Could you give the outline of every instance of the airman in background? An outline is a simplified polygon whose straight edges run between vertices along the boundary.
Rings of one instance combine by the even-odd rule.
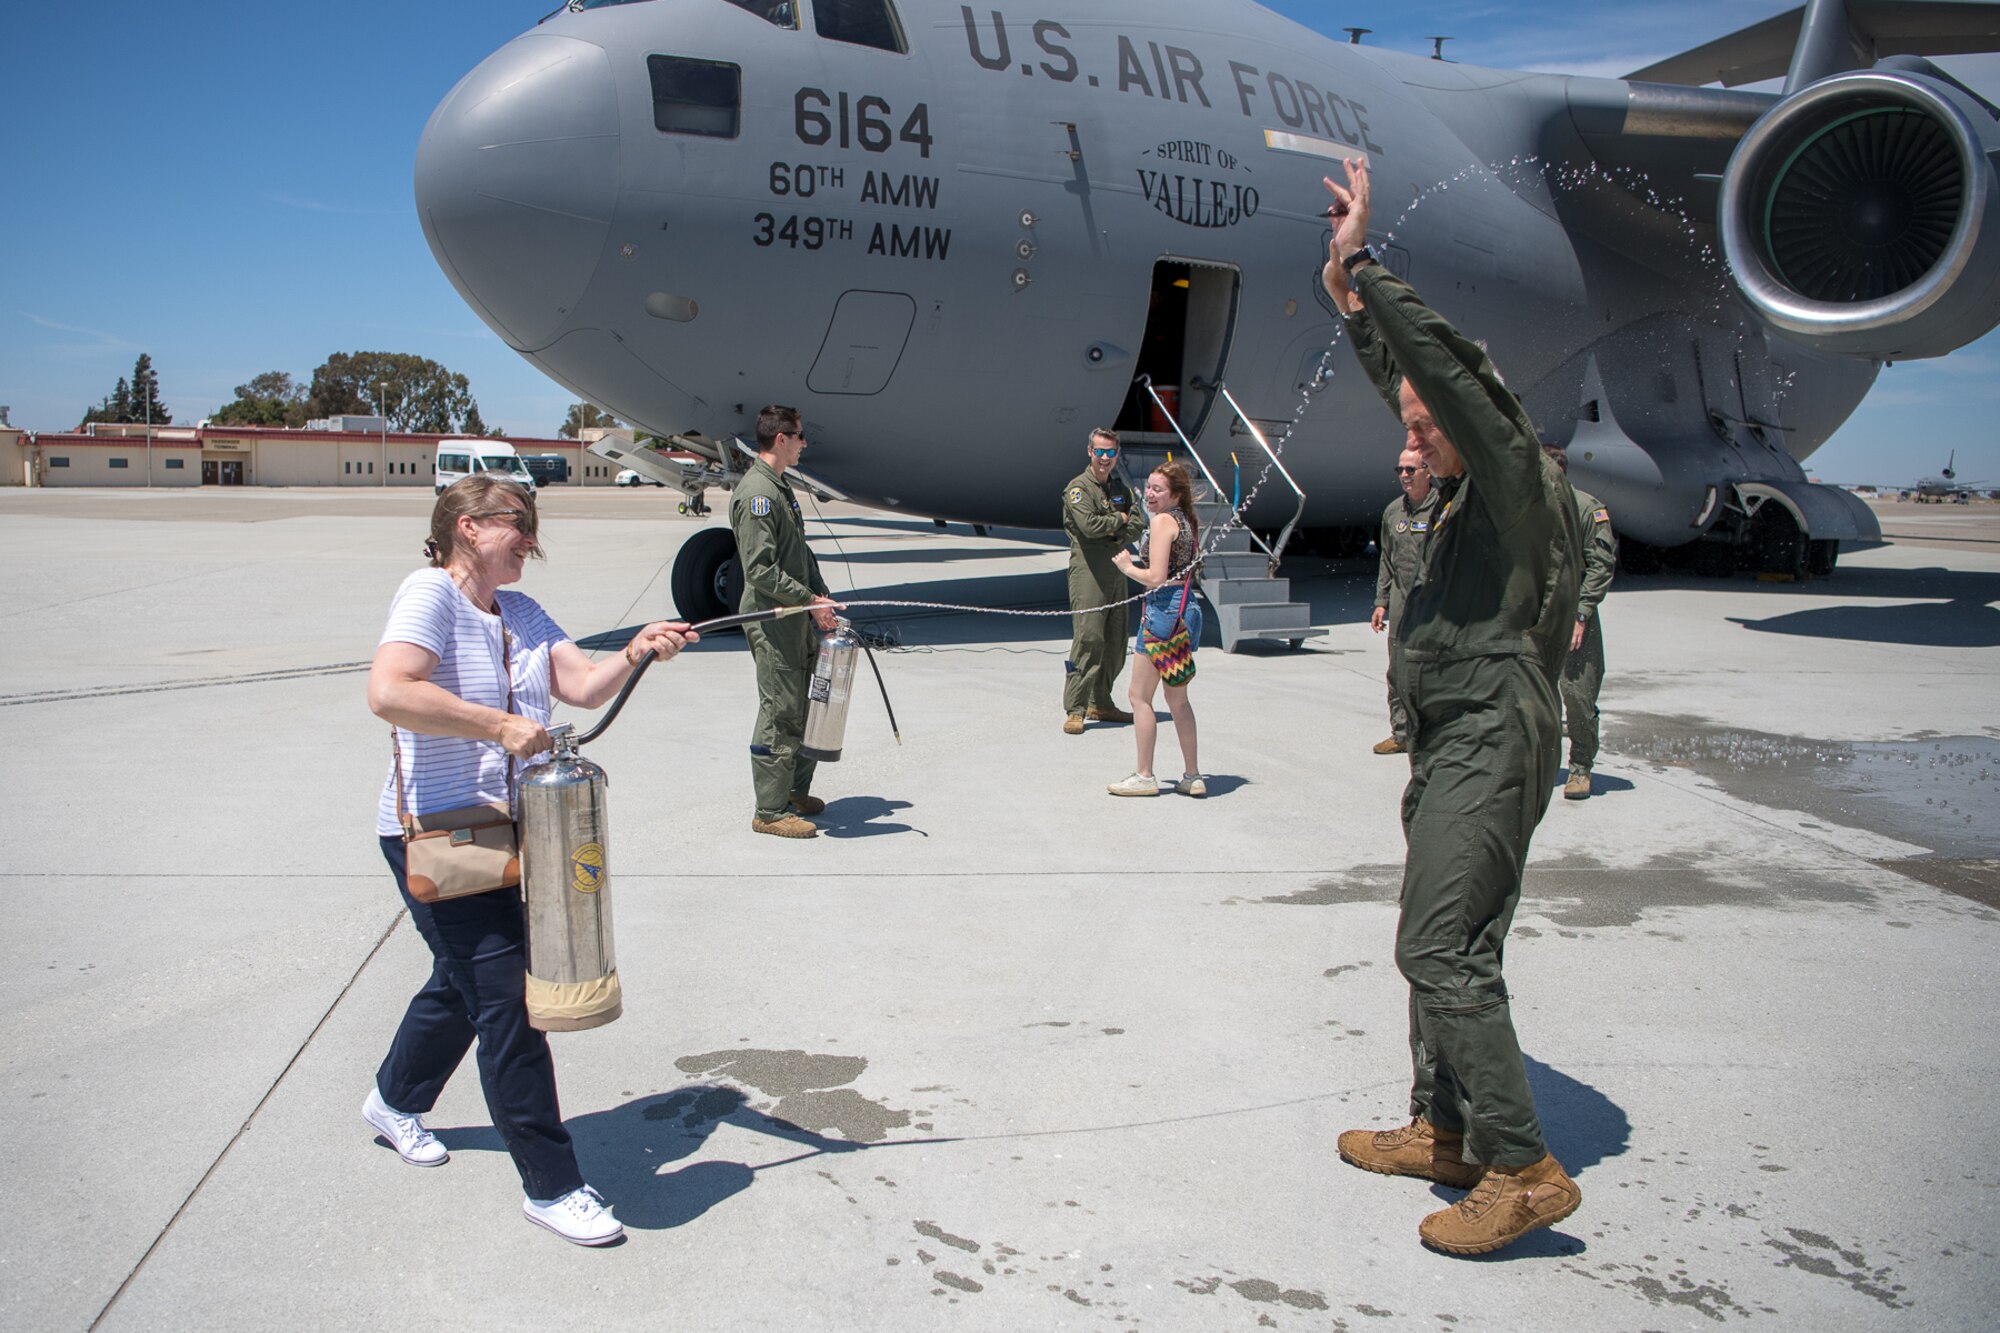
[[[807,443],[797,409],[774,404],[759,411],[756,430],[758,457],[731,492],[730,518],[744,577],[738,612],[811,604],[810,619],[823,631],[835,628],[835,607],[806,541],[802,511],[783,473],[796,465]],[[816,763],[798,754],[803,737],[815,640],[804,615],[744,627],[755,665],[759,710],[750,750],[756,807],[750,827],[756,832],[791,838],[814,838],[819,828],[803,816],[823,812],[825,802],[809,793]]]
[[[1405,753],[1409,747],[1406,707],[1396,688],[1399,634],[1395,631],[1401,620],[1403,600],[1415,579],[1437,500],[1420,453],[1407,448],[1400,454],[1396,471],[1403,493],[1385,507],[1378,537],[1378,578],[1371,628],[1377,633],[1390,630],[1388,696],[1392,734],[1372,748],[1377,755]]]
[[[1599,746],[1600,726],[1598,699],[1604,675],[1604,657],[1599,607],[1612,581],[1617,559],[1617,544],[1606,506],[1591,494],[1573,488],[1577,512],[1584,535],[1584,566],[1570,648],[1560,679],[1559,691],[1569,743],[1568,777],[1562,794],[1569,800],[1583,800],[1591,796],[1593,767]],[[1567,476],[1567,451],[1560,446],[1544,443],[1544,451]]]
[[[1116,707],[1111,690],[1127,653],[1126,579],[1113,562],[1114,554],[1146,533],[1147,521],[1116,468],[1120,450],[1119,435],[1101,427],[1089,435],[1086,469],[1065,486],[1063,497],[1063,528],[1069,538],[1068,596],[1073,616],[1073,640],[1066,666],[1064,696],[1065,734],[1082,734],[1087,719],[1130,723],[1133,715]]]

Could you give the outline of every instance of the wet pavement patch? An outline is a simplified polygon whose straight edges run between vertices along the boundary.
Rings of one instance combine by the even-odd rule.
[[[911,1114],[873,1101],[844,1086],[866,1070],[867,1061],[859,1057],[804,1052],[738,1049],[680,1057],[674,1064],[685,1073],[733,1079],[778,1099],[767,1113],[800,1129],[816,1132],[832,1130],[855,1142],[881,1142],[890,1130],[910,1125]]]
[[[1839,1245],[1828,1236],[1798,1228],[1786,1228],[1788,1239],[1767,1238],[1766,1243],[1787,1257],[1778,1266],[1792,1268],[1841,1281],[1857,1292],[1894,1311],[1910,1303],[1903,1298],[1905,1287],[1892,1281],[1893,1270],[1887,1266],[1873,1267],[1859,1251]]]
[[[1640,865],[1614,866],[1589,855],[1574,854],[1530,863],[1525,874],[1519,915],[1541,917],[1561,929],[1598,929],[1635,926],[1647,910],[1725,905],[1790,906],[1799,903],[1867,904],[1876,900],[1872,890],[1816,871],[1786,869],[1767,864],[1748,865],[1720,850],[1695,849],[1684,853],[1654,855]],[[1401,865],[1361,865],[1292,893],[1227,900],[1235,904],[1326,906],[1365,903],[1395,904],[1404,874]],[[1533,935],[1533,927],[1516,927],[1517,933]],[[1335,976],[1344,968],[1335,968],[1324,975]]]
[[[1942,858],[2000,858],[2000,740],[1982,736],[1943,736],[1901,741],[1831,741],[1712,726],[1695,717],[1625,714],[1607,725],[1606,745],[1629,757],[1693,770],[1736,797],[1759,805],[1795,810],[1927,848]]]
[[[1876,861],[1878,866],[2000,911],[2000,858],[1908,858]]]

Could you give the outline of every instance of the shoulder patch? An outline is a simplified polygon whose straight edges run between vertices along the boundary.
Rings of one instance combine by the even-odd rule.
[[[1066,493],[1066,500],[1072,504],[1079,504],[1083,502],[1084,494],[1081,486],[1072,486]]]
[[[749,507],[751,514],[758,517],[768,516],[772,510],[771,499],[767,496],[760,495],[752,497]]]
[[[1592,521],[1598,523],[1609,523],[1608,509],[1604,507],[1599,507],[1593,511],[1592,517]]]

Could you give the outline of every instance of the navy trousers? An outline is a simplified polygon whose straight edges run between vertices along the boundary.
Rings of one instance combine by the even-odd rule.
[[[524,908],[519,888],[425,904],[408,894],[404,843],[386,835],[379,842],[416,927],[434,955],[431,977],[412,999],[377,1075],[378,1092],[390,1107],[407,1114],[426,1114],[475,1039],[480,1076],[491,1120],[519,1171],[527,1197],[546,1202],[584,1185],[560,1111],[551,1054],[545,1034],[529,1025],[524,996],[526,956]]]

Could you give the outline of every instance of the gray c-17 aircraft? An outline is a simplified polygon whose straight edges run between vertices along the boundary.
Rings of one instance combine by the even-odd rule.
[[[1946,355],[2000,323],[2000,125],[1994,107],[1922,56],[2000,49],[2000,4],[1820,0],[1620,80],[1487,69],[1326,39],[1245,0],[979,0],[573,0],[475,67],[434,111],[417,152],[416,200],[432,253],[466,301],[511,347],[575,394],[701,458],[699,486],[733,480],[760,405],[800,407],[812,441],[806,471],[855,499],[912,515],[1048,529],[1091,426],[1128,430],[1135,452],[1193,449],[1229,496],[1239,458],[1248,525],[1324,551],[1359,550],[1389,493],[1401,432],[1355,365],[1318,278],[1329,230],[1321,179],[1352,154],[1371,160],[1382,260],[1491,353],[1548,437],[1569,447],[1573,479],[1608,502],[1631,563],[1692,554],[1801,575],[1831,570],[1841,544],[1880,540],[1873,515],[1845,492],[1808,482],[1800,465],[1860,403],[1884,360]],[[688,541],[674,572],[675,601],[690,619],[724,610],[734,569],[727,531]],[[1259,437],[1277,446],[1298,494],[1275,478]],[[1781,93],[1733,90],[1783,74]]]

